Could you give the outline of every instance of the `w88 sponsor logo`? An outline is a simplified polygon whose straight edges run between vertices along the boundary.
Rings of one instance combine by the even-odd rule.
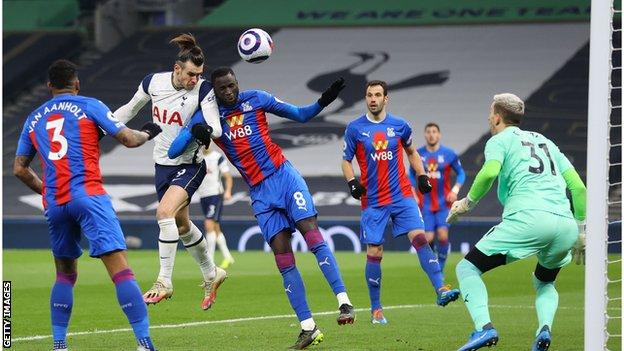
[[[245,126],[240,126],[231,129],[226,133],[225,134],[229,140],[234,140],[238,138],[242,138],[250,135],[253,134],[253,131],[249,125],[243,125]]]
[[[389,151],[384,151],[372,153],[370,155],[373,159],[375,161],[384,161],[391,160],[393,159],[393,155],[392,151],[388,150]]]

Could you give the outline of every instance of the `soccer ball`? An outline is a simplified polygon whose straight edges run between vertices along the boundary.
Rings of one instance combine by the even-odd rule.
[[[274,48],[274,44],[269,34],[263,30],[258,28],[253,28],[245,31],[240,37],[238,41],[238,52],[241,58],[246,61],[252,63],[260,63],[266,60],[271,55]]]

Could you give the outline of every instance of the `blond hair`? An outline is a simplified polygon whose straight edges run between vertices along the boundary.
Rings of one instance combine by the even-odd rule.
[[[501,115],[505,124],[510,125],[519,125],[522,118],[524,116],[525,108],[524,102],[517,96],[513,94],[509,93],[504,93],[500,94],[494,95],[493,100],[493,104],[494,112]]]

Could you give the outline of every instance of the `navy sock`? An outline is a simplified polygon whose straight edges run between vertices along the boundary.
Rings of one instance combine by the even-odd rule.
[[[371,312],[382,307],[380,300],[381,281],[382,275],[380,264],[382,259],[382,257],[367,256],[367,260],[365,270],[365,276],[368,288],[371,305]]]

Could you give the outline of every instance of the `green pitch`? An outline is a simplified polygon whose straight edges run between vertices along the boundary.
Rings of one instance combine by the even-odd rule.
[[[387,252],[383,259],[382,301],[389,324],[384,326],[370,324],[369,302],[364,276],[365,254],[338,253],[337,258],[352,301],[358,310],[356,324],[339,327],[336,322],[337,304],[311,253],[296,254],[298,266],[304,278],[311,308],[317,323],[325,335],[325,342],[310,349],[326,350],[454,350],[464,342],[472,329],[471,321],[461,299],[443,309],[434,305],[435,295],[414,254]],[[299,325],[288,304],[272,254],[259,252],[235,253],[236,263],[229,270],[229,278],[220,290],[215,306],[206,312],[200,310],[201,294],[199,269],[185,251],[178,251],[174,276],[175,294],[172,299],[149,308],[153,339],[159,350],[283,350],[294,342],[299,332]],[[78,281],[74,292],[75,300],[69,331],[68,344],[72,350],[134,350],[136,346],[128,324],[117,303],[113,286],[101,262],[85,256],[79,260]],[[42,250],[4,250],[4,279],[13,282],[12,303],[13,350],[47,350],[51,349],[48,300],[54,277],[53,262],[50,252]],[[537,322],[533,304],[534,296],[531,284],[531,273],[536,261],[528,260],[497,269],[484,276],[490,295],[491,315],[500,335],[498,350],[526,350],[530,348]],[[553,350],[583,350],[583,268],[570,264],[560,274],[557,284],[560,295],[560,307],[555,320]],[[157,251],[131,251],[128,257],[143,291],[150,287],[158,271]],[[454,268],[460,258],[459,254],[452,254],[446,270],[449,282],[457,287]],[[619,339],[610,345],[611,350],[620,350]],[[613,307],[609,314],[620,315],[621,309]],[[622,286],[613,286],[614,294]],[[619,328],[610,332],[620,334]],[[48,336],[38,340],[34,336]],[[618,270],[613,276],[622,276]]]

